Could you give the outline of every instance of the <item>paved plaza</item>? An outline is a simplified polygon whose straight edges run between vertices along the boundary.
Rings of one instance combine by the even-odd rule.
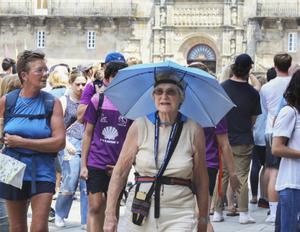
[[[255,224],[242,225],[238,223],[238,217],[225,217],[225,221],[220,223],[213,223],[215,232],[274,232],[274,226],[270,224],[265,223],[264,221],[266,217],[268,209],[259,208],[255,205],[249,204],[250,210],[252,217],[256,220]],[[79,200],[75,200],[72,207],[69,218],[66,221],[66,227],[60,228],[55,227],[54,223],[49,223],[50,231],[53,232],[81,232],[85,231],[81,229],[80,220],[80,207]],[[122,216],[124,213],[124,207],[121,207],[121,216],[120,220],[122,220]],[[124,228],[119,228],[119,232],[124,231]],[[55,201],[52,202],[55,204]],[[29,220],[30,222],[30,217]]]

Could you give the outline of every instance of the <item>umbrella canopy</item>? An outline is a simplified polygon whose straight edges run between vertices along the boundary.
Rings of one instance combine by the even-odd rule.
[[[161,62],[162,63],[144,64],[136,65],[120,70],[116,76],[108,86],[104,93],[118,109],[122,115],[128,118],[133,119],[143,116],[156,111],[156,108],[152,96],[153,87],[157,73],[168,71],[176,72],[176,75],[180,77],[181,80],[185,82],[185,99],[179,110],[181,113],[197,122],[203,127],[210,127],[215,126],[234,105],[223,89],[215,78],[206,72],[196,68],[191,68],[185,67],[171,61]]]

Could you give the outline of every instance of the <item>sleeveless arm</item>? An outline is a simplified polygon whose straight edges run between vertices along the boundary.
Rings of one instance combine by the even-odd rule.
[[[208,191],[208,176],[206,164],[205,143],[204,130],[197,124],[195,124],[196,129],[194,134],[193,149],[193,184],[195,188],[196,196],[197,203],[199,212],[199,218],[204,218],[208,220],[208,204],[209,200]],[[207,224],[202,222],[202,220],[199,220],[198,227],[198,231],[207,231]]]
[[[45,153],[53,153],[57,152],[65,147],[65,131],[63,117],[62,107],[60,101],[56,98],[54,105],[53,111],[50,122],[52,132],[51,137],[47,138],[39,139],[34,139],[24,138],[20,136],[6,134],[4,138],[4,142],[7,147],[12,147],[29,149],[40,152]]]

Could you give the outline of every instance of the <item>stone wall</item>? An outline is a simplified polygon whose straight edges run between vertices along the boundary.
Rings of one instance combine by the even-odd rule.
[[[185,65],[187,61],[187,57],[192,48],[200,44],[204,44],[212,49],[216,56],[215,64],[217,73],[221,72],[223,66],[230,64],[238,53],[248,52],[255,61],[255,70],[262,72],[272,65],[273,56],[278,52],[287,51],[288,32],[299,32],[300,17],[299,19],[300,0],[288,0],[289,4],[281,4],[284,0],[204,0],[200,1],[176,0],[132,0],[116,1],[110,0],[88,1],[84,1],[48,0],[46,11],[36,11],[36,1],[30,0],[1,0],[0,5],[0,58],[7,56],[15,58],[17,53],[25,49],[32,49],[36,47],[36,31],[41,30],[45,31],[46,43],[45,51],[50,65],[60,62],[65,62],[71,65],[92,61],[97,62],[102,61],[106,53],[113,51],[119,51],[124,53],[126,57],[133,56],[141,59],[146,63],[171,59]],[[96,32],[96,49],[87,49],[87,30],[92,30]],[[291,54],[296,62],[300,60],[299,50]]]

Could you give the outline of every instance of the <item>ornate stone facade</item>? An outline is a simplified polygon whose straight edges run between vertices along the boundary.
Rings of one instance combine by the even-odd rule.
[[[272,65],[272,57],[278,52],[284,51],[289,52],[297,63],[300,58],[299,52],[297,48],[300,19],[300,0],[187,0],[99,0],[95,1],[91,0],[82,1],[74,0],[0,0],[0,58],[7,56],[15,57],[16,53],[24,49],[31,49],[40,46],[46,52],[50,65],[59,62],[65,62],[75,66],[79,63],[102,60],[107,52],[116,50],[124,53],[126,57],[133,56],[140,58],[145,62],[156,62],[168,59],[174,60],[182,64],[186,64],[188,60],[201,60],[207,63],[215,73],[221,73],[222,67],[232,62],[237,53],[248,52],[255,61],[255,70],[261,73]]]

